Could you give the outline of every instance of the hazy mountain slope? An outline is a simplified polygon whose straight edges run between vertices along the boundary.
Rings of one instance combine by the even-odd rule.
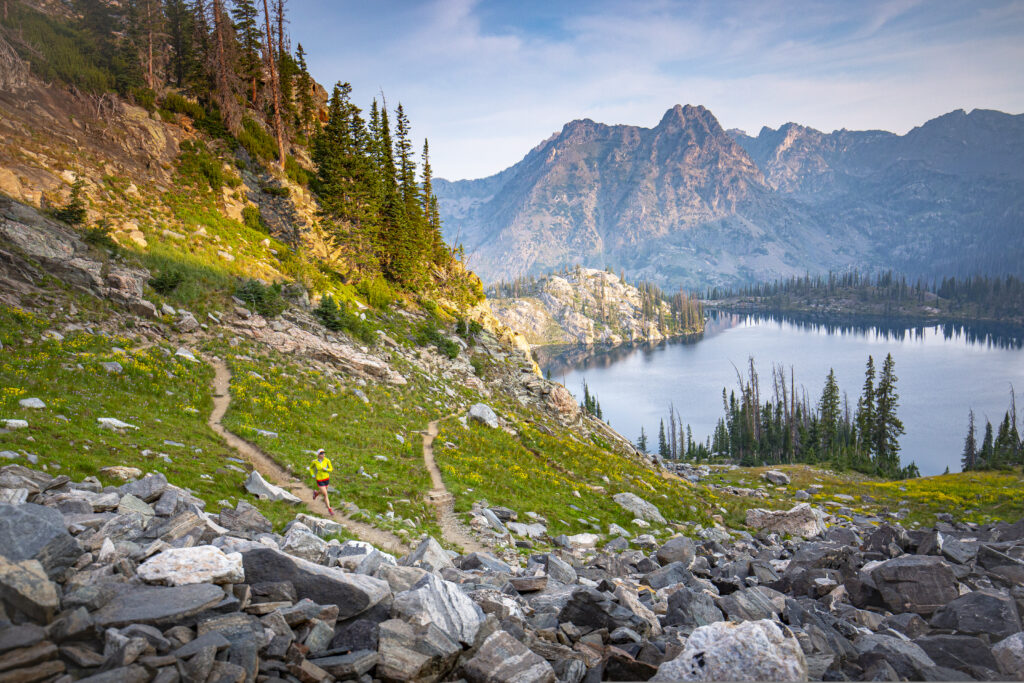
[[[836,131],[828,134],[796,124],[761,131],[757,137],[723,129],[704,107],[676,106],[653,128],[602,125],[589,120],[571,122],[512,167],[486,179],[436,184],[449,239],[462,241],[476,271],[489,281],[576,264],[622,267],[670,287],[739,282],[834,268],[898,268],[913,273],[946,274],[978,271],[1019,272],[1024,248],[1022,230],[1024,179],[1024,118],[993,111],[951,112],[900,136],[882,131]]]

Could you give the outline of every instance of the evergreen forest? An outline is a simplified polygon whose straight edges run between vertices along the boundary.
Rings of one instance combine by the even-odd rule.
[[[905,431],[898,414],[899,398],[894,361],[890,353],[886,357],[879,372],[871,355],[867,360],[863,388],[855,406],[851,406],[847,394],[841,391],[833,371],[827,375],[820,397],[814,402],[804,389],[796,385],[794,371],[778,366],[772,368],[769,386],[765,386],[751,357],[745,374],[736,369],[739,392],[722,390],[724,415],[705,442],[694,441],[690,425],[685,425],[674,406],[670,406],[668,421],[660,421],[655,452],[662,458],[700,462],[729,462],[744,466],[774,465],[800,463],[823,465],[839,470],[853,470],[890,479],[901,479],[919,476],[918,467],[912,462],[905,466],[901,463],[899,438]],[[643,429],[636,445],[643,452],[651,452],[647,433]]]

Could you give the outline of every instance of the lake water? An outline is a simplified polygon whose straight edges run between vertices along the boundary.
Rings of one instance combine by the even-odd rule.
[[[649,447],[656,448],[659,420],[667,419],[670,402],[693,430],[694,440],[705,441],[723,414],[722,389],[738,390],[735,367],[743,371],[752,355],[762,381],[762,401],[771,391],[771,369],[774,363],[794,368],[797,386],[806,389],[810,402],[817,403],[829,368],[834,369],[841,390],[848,395],[852,412],[861,390],[867,356],[873,355],[878,372],[887,353],[893,353],[900,397],[898,413],[907,431],[900,440],[904,464],[914,459],[924,476],[959,470],[969,410],[974,409],[978,423],[979,447],[986,417],[997,427],[1009,405],[1011,383],[1020,395],[1024,388],[1024,352],[1019,331],[946,325],[909,326],[898,322],[854,324],[824,323],[778,316],[713,313],[703,336],[696,340],[598,350],[580,348],[540,349],[537,355],[542,368],[580,398],[584,381],[597,396],[606,420],[618,431],[635,442],[643,425],[649,437]]]

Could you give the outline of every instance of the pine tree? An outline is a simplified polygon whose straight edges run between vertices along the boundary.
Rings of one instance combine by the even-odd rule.
[[[981,448],[978,457],[978,465],[977,469],[986,469],[994,467],[993,449],[993,428],[991,422],[986,419],[986,426]]]
[[[312,157],[317,169],[316,188],[320,201],[321,214],[328,223],[330,230],[340,237],[349,248],[353,262],[370,271],[376,267],[375,247],[379,208],[375,198],[373,162],[369,155],[369,139],[358,108],[350,102],[351,86],[347,83],[337,83],[334,88],[329,103],[327,125],[313,138]]]
[[[636,444],[639,451],[644,454],[648,454],[648,438],[642,425],[641,432]]]
[[[670,455],[669,446],[666,437],[664,420],[660,421],[658,440],[658,455],[664,459],[668,459]]]
[[[890,352],[885,359],[878,386],[876,409],[875,455],[876,466],[880,472],[888,476],[892,476],[899,471],[899,436],[904,433],[904,428],[896,413],[899,395],[896,389],[897,378],[894,372],[894,361]]]
[[[875,379],[875,370],[873,356],[868,357],[862,394],[858,402],[855,420],[859,445],[869,460],[874,449],[875,417],[875,406],[876,400],[874,383]]]
[[[420,202],[422,213],[425,218],[425,226],[427,234],[427,242],[430,256],[434,262],[440,265],[447,252],[441,232],[441,221],[439,213],[438,201],[433,191],[433,181],[432,170],[429,159],[429,142],[425,139],[422,155],[423,164]]]
[[[298,107],[298,129],[308,135],[313,129],[315,110],[315,104],[313,98],[313,80],[310,75],[306,61],[306,54],[301,43],[299,42],[296,53],[296,60],[298,71],[295,81],[295,86],[297,91],[296,96]]]
[[[79,176],[73,183],[71,189],[68,203],[63,207],[53,212],[53,217],[70,225],[75,226],[81,225],[85,222],[87,215],[87,208],[85,198],[83,195],[84,185],[84,181]]]
[[[837,447],[837,440],[840,416],[840,402],[839,389],[833,369],[830,369],[819,404],[819,435],[821,439],[821,447],[823,453],[833,454]]]
[[[969,425],[961,461],[962,467],[962,471],[969,471],[977,468],[977,460],[978,456],[977,449],[975,423],[975,416],[972,409],[969,413]]]
[[[234,23],[234,28],[240,44],[241,50],[238,62],[238,73],[246,83],[250,101],[254,106],[257,102],[258,88],[263,69],[261,54],[263,47],[263,32],[260,26],[259,13],[254,0],[233,0],[232,16]]]
[[[167,20],[168,45],[170,53],[169,71],[175,86],[181,88],[191,85],[200,71],[194,38],[194,17],[185,0],[165,0],[165,12]]]

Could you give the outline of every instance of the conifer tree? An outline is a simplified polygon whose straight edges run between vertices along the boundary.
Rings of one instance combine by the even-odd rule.
[[[176,87],[183,88],[191,84],[198,74],[199,68],[194,39],[194,17],[185,0],[165,0],[165,10],[167,21],[167,25],[169,56],[169,76]]]
[[[337,83],[334,88],[329,103],[329,114],[327,124],[313,139],[312,156],[317,168],[316,189],[320,199],[321,215],[327,220],[331,230],[347,244],[354,261],[368,268],[376,268],[375,246],[379,207],[376,202],[373,183],[373,163],[369,155],[367,133],[358,108],[350,102],[351,86],[347,83]]]
[[[669,458],[670,454],[669,447],[665,431],[664,420],[661,420],[659,425],[658,444],[658,454],[661,458],[665,459]]]
[[[648,438],[646,434],[643,426],[642,425],[640,435],[637,441],[637,448],[641,453],[646,454],[648,453]]]
[[[425,139],[422,155],[423,163],[421,193],[421,209],[425,220],[429,255],[435,263],[441,264],[446,251],[441,231],[441,221],[439,213],[438,201],[433,191],[433,181],[432,170],[429,159],[429,142]]]
[[[834,370],[830,368],[819,404],[819,436],[821,440],[822,453],[833,454],[837,446],[837,440],[840,417],[840,403],[839,388],[835,376]]]
[[[978,457],[978,469],[987,469],[994,466],[993,449],[993,428],[990,421],[986,418],[986,426],[981,448]]]
[[[298,108],[298,124],[297,128],[307,135],[313,130],[313,122],[315,111],[315,104],[313,100],[313,80],[309,73],[303,46],[299,42],[296,53],[296,62],[298,71],[295,80],[295,85],[297,92],[296,96]]]
[[[259,12],[253,0],[233,0],[232,16],[234,23],[234,28],[241,47],[238,63],[238,73],[246,83],[250,102],[256,106],[258,83],[262,76],[262,65],[261,52],[263,48],[263,32],[260,26],[259,17]]]
[[[217,105],[224,123],[232,133],[237,134],[241,129],[242,112],[236,100],[234,83],[236,79],[232,57],[234,38],[223,0],[212,0],[213,28],[213,48],[210,52],[210,70],[213,75],[213,98]]]
[[[875,379],[875,369],[873,357],[869,356],[867,363],[862,394],[858,402],[855,420],[857,429],[859,443],[866,455],[870,460],[874,447],[875,421],[875,406],[876,400],[874,383]]]
[[[976,439],[975,418],[973,410],[969,411],[969,425],[961,461],[962,471],[969,471],[977,468],[977,460],[978,456]]]
[[[904,433],[903,425],[896,413],[899,395],[896,389],[897,378],[894,372],[894,361],[890,352],[885,359],[878,386],[876,404],[875,456],[877,469],[889,477],[899,471],[899,436]]]
[[[380,159],[378,165],[378,177],[380,181],[382,232],[382,251],[384,264],[391,279],[406,285],[413,285],[417,278],[419,265],[416,244],[411,231],[400,189],[386,105],[379,109],[377,152]]]

